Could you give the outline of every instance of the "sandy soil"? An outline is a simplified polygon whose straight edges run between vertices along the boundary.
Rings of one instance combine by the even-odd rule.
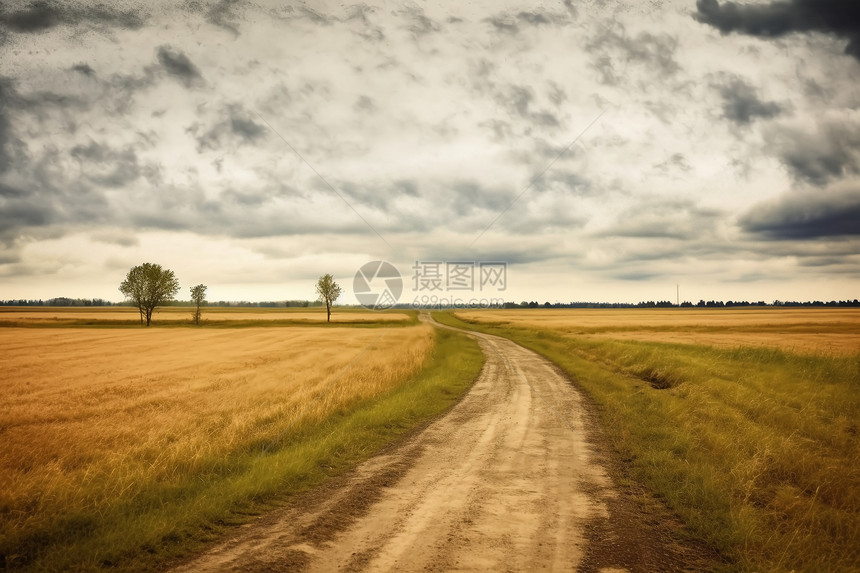
[[[641,498],[633,503],[630,490],[620,493],[613,485],[613,469],[601,440],[588,441],[595,431],[588,409],[570,381],[545,359],[503,338],[477,335],[488,361],[473,388],[450,412],[366,463],[351,473],[238,530],[231,538],[174,571],[410,571],[463,570],[521,571],[547,570],[632,571],[703,569],[700,554],[675,545],[679,526],[664,516],[641,514]]]

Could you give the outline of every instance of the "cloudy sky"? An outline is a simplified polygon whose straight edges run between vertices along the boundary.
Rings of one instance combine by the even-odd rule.
[[[174,270],[184,289],[205,282],[210,300],[273,300],[313,298],[313,279],[329,271],[347,287],[343,301],[352,303],[352,276],[368,260],[390,260],[404,275],[408,302],[414,261],[507,262],[507,291],[488,293],[506,300],[605,301],[674,300],[678,283],[683,299],[843,299],[860,297],[860,4],[852,0],[792,0],[738,3],[714,0],[370,3],[204,1],[183,2],[4,2],[0,14],[0,298],[96,297],[121,300],[117,287],[130,267],[150,260]]]

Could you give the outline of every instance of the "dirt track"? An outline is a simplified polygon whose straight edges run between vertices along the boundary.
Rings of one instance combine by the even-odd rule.
[[[602,570],[649,569],[655,565],[642,545],[649,532],[627,519],[622,532],[607,524],[618,497],[595,449],[586,442],[588,420],[580,397],[571,384],[549,361],[507,340],[479,334],[479,341],[488,361],[473,388],[454,409],[402,443],[361,465],[355,472],[304,497],[296,503],[239,530],[235,536],[177,571],[312,571],[541,570]],[[662,571],[679,569],[677,561],[656,557]],[[653,536],[643,544],[655,545]]]

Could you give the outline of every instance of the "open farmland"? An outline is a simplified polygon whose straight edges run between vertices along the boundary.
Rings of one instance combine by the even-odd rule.
[[[118,325],[134,325],[140,322],[138,309],[132,307],[0,307],[0,326],[33,326]],[[243,323],[264,325],[297,323],[301,324],[326,323],[326,308],[263,308],[203,307],[201,324],[227,324],[233,326]],[[331,317],[331,321],[337,323],[357,323],[361,324],[384,323],[390,324],[408,321],[409,315],[402,312],[376,312],[359,309],[336,308]],[[170,324],[191,323],[192,307],[158,307],[153,316],[153,324],[166,323]]]
[[[462,353],[453,352],[454,334],[436,335],[428,325],[395,328],[244,328],[240,329],[172,328],[0,328],[3,400],[0,406],[0,563],[7,568],[87,569],[133,563],[136,554],[157,554],[198,535],[230,519],[231,511],[315,483],[320,477],[373,452],[391,435],[450,403],[471,381],[480,366],[478,347],[466,344]],[[402,386],[440,360],[436,349],[464,358],[458,366],[444,366],[456,385],[437,375],[436,386],[418,382]],[[350,413],[363,410],[361,423],[351,421]],[[445,387],[442,399],[429,391]]]
[[[817,353],[851,354],[860,352],[860,309],[845,308],[833,309],[811,308],[791,309],[767,308],[727,309],[541,309],[485,311],[461,311],[456,314],[460,319],[496,325],[546,329],[570,335],[587,335],[601,338],[701,344],[726,347],[739,346],[761,346]]]
[[[609,309],[603,310],[525,309],[505,311],[468,311],[439,315],[440,320],[509,338],[552,359],[600,407],[602,423],[625,470],[623,478],[645,483],[701,537],[733,561],[733,568],[752,571],[860,571],[860,426],[860,311],[854,309],[646,310]]]

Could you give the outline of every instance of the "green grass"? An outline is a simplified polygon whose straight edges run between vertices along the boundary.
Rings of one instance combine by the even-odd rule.
[[[744,571],[860,571],[860,354],[848,357],[809,355],[752,347],[727,348],[648,342],[590,339],[534,329],[466,324],[446,312],[435,315],[439,322],[501,335],[540,353],[559,365],[598,406],[606,434],[633,479],[647,485],[699,536],[731,560],[733,568]]]
[[[278,444],[258,443],[231,454],[195,461],[201,469],[193,475],[171,483],[153,484],[122,505],[93,508],[85,513],[66,516],[49,530],[29,531],[23,539],[0,538],[0,569],[43,571],[154,570],[170,559],[188,553],[223,535],[225,528],[287,501],[289,497],[355,466],[418,425],[450,408],[473,383],[483,364],[483,356],[476,342],[467,336],[437,328],[435,348],[422,371],[386,395],[342,409],[318,425],[288,431]]]

